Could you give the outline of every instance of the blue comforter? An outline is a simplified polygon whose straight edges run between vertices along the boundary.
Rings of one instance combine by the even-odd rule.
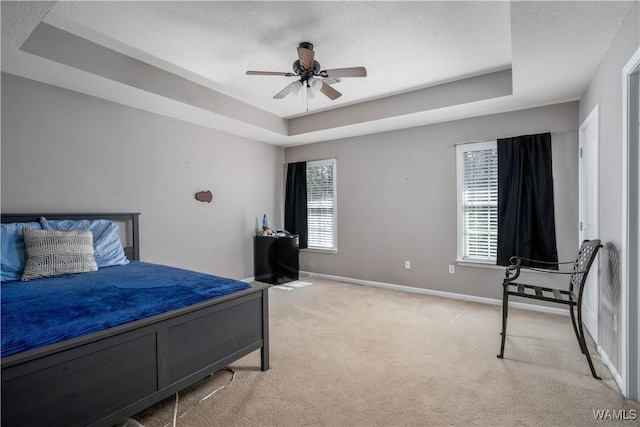
[[[41,279],[25,282],[3,282],[0,288],[1,310],[1,356],[3,357],[52,344],[183,307],[252,287],[244,282],[171,267],[141,262],[131,262],[130,264],[99,269],[97,272],[70,275]]]

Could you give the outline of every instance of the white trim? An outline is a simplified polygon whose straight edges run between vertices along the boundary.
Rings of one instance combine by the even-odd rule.
[[[585,195],[587,200],[595,199],[595,236],[591,233],[588,238],[599,238],[599,163],[600,127],[599,104],[597,104],[579,127],[579,208],[579,218],[578,231],[579,237],[578,244],[585,240],[585,227],[580,227],[581,224],[584,225],[585,221],[584,215],[585,211]],[[595,261],[591,267],[590,276],[586,279],[589,280],[595,276],[595,284],[597,288],[595,292],[595,301],[591,301],[588,297],[589,302],[593,304],[595,311],[591,310],[591,305],[583,305],[583,322],[596,344],[600,344],[599,311],[600,304],[599,295],[600,282],[599,263]],[[584,152],[585,144],[585,130],[591,126],[595,127],[596,139],[592,148],[595,152],[596,159],[595,170],[590,170],[588,163],[585,171],[585,156]],[[584,175],[585,173],[593,175],[594,187],[589,190],[595,190],[595,194],[585,194]],[[587,293],[591,292],[590,288],[587,288]],[[587,316],[585,323],[585,307]],[[592,320],[595,316],[595,325]]]
[[[504,270],[508,267],[496,265],[495,261],[489,261],[485,262],[480,260],[476,261],[461,259],[458,258],[454,261],[459,265],[469,267],[474,267],[494,269]]]
[[[489,259],[485,260],[475,259],[468,259],[464,258],[464,241],[463,218],[462,193],[463,191],[462,184],[464,180],[464,162],[463,153],[474,151],[480,151],[493,149],[497,149],[497,139],[484,141],[460,144],[456,145],[456,184],[457,236],[457,262],[465,262],[483,264],[495,263],[496,259]]]
[[[370,286],[406,292],[415,293],[446,298],[473,302],[490,305],[501,306],[503,301],[496,299],[434,290],[394,284],[365,280],[325,274],[302,271],[299,274],[318,278],[348,283]],[[517,302],[510,302],[508,306],[516,308],[558,315],[569,316],[569,310],[532,304]]]
[[[597,351],[604,365],[608,368],[619,387],[621,387],[622,382],[622,377],[615,367],[602,347],[599,344],[597,347]]]
[[[337,209],[338,211],[337,202],[337,158],[330,158],[321,160],[307,161],[306,164],[306,168],[330,165],[332,169],[333,203],[332,218],[333,224],[333,247],[329,248],[311,247],[305,248],[313,251],[317,251],[327,253],[338,253],[338,236]]]
[[[457,236],[456,240],[457,244],[457,259],[463,259],[463,238],[462,234],[463,228],[462,200],[461,191],[462,193],[463,171],[463,161],[461,153],[463,149],[462,146],[456,146],[456,210],[457,216],[456,221],[456,232]]]
[[[579,128],[579,149],[582,150],[584,146],[584,141],[583,137],[584,129],[591,125],[595,121],[596,129],[598,133],[598,137],[596,141],[596,148],[599,154],[599,136],[600,132],[599,127],[599,104],[596,104],[592,111],[582,123]],[[584,184],[582,178],[582,174],[584,166],[584,159],[583,155],[580,155],[579,160],[579,195],[582,196],[583,186]],[[582,197],[579,197],[579,222],[582,222],[583,218],[583,201]],[[579,236],[578,245],[584,240],[584,234],[583,230],[579,230]],[[595,184],[595,188],[599,189],[599,178],[598,173],[594,175]],[[599,213],[596,209],[596,221],[599,229]],[[598,205],[599,196],[596,191],[596,204]],[[595,172],[599,172],[599,157],[598,160],[598,170]],[[592,268],[597,266],[593,264]]]
[[[629,378],[628,351],[629,338],[631,333],[638,333],[638,325],[630,326],[628,313],[630,309],[628,268],[629,262],[628,224],[629,220],[629,207],[628,203],[629,197],[629,177],[628,156],[629,146],[628,123],[628,79],[630,74],[640,63],[640,47],[630,58],[622,70],[622,177],[622,218],[621,264],[621,329],[620,333],[621,341],[621,381],[619,385],[625,397],[629,397],[629,381],[637,382],[639,378]],[[637,343],[638,337],[631,341]]]
[[[464,260],[456,259],[455,261],[458,265],[467,267],[480,268],[484,268],[496,270],[506,270],[508,266],[501,266],[494,263],[488,262],[476,261]],[[544,271],[543,269],[539,269],[531,270],[523,268],[522,273],[543,274],[551,274],[558,273],[554,270]]]
[[[310,252],[330,254],[337,254],[339,250],[335,249],[329,249],[309,248],[303,248],[305,249],[300,249],[301,252]]]

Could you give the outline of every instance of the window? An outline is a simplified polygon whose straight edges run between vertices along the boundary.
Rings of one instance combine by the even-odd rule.
[[[306,167],[307,189],[308,246],[309,249],[337,251],[336,200],[336,159],[323,160],[308,162]]]
[[[458,232],[458,260],[495,264],[497,248],[497,226],[498,174],[497,141],[457,145],[457,176],[458,210],[457,214]]]

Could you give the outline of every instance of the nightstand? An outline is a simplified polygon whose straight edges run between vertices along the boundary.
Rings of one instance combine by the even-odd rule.
[[[254,276],[256,281],[264,282],[274,284],[281,284],[293,281],[298,280],[299,270],[299,259],[298,236],[254,236]]]

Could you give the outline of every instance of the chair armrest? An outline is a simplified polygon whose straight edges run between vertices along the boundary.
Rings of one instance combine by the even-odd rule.
[[[520,274],[521,264],[520,266],[521,261],[522,260],[517,257],[511,257],[510,260],[511,264],[506,268],[505,273],[505,277],[504,282],[510,282],[518,278]],[[511,273],[515,270],[515,275],[511,277]]]
[[[505,274],[505,281],[508,282],[512,281],[519,277],[521,270],[533,271],[550,274],[558,274],[571,275],[580,273],[584,273],[587,271],[580,271],[576,270],[568,271],[558,271],[541,269],[539,268],[522,266],[520,261],[526,260],[542,264],[555,265],[572,264],[576,261],[558,262],[541,261],[517,256],[513,256],[509,259],[511,264],[507,268]],[[511,278],[511,272],[515,270],[515,275]]]
[[[554,265],[571,264],[575,262],[576,261],[557,262],[543,261],[517,256],[511,256],[509,260],[511,264],[515,264],[516,260],[520,261],[523,260],[544,264]]]

